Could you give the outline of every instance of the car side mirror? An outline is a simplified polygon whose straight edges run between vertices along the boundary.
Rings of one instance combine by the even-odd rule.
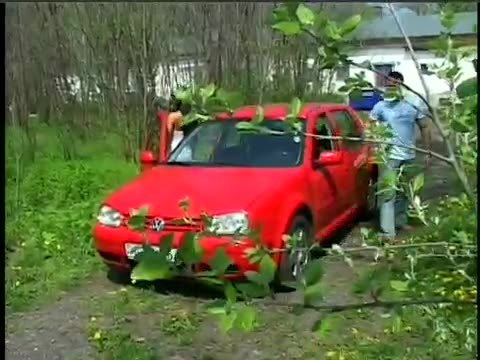
[[[152,167],[157,164],[157,159],[153,152],[151,151],[144,151],[140,154],[140,158],[141,170],[144,171]]]
[[[342,162],[343,158],[343,153],[340,151],[325,151],[321,153],[319,157],[315,162],[317,166],[323,166],[340,164]]]

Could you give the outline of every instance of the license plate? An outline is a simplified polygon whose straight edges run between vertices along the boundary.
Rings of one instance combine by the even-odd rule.
[[[144,251],[143,249],[143,245],[139,244],[126,243],[125,248],[128,259],[134,260],[136,256]],[[177,254],[177,249],[171,249],[168,255],[167,256],[167,260],[174,262]],[[161,249],[157,246],[154,246],[150,245],[150,246],[154,251],[158,251]]]

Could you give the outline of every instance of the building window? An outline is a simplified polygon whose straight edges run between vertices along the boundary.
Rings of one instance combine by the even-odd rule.
[[[393,64],[374,64],[374,69],[379,72],[384,74],[387,75],[392,71],[393,71]],[[383,88],[386,86],[388,81],[386,77],[381,75],[381,74],[376,73],[375,76],[375,87],[379,88]]]
[[[431,74],[431,71],[429,69],[428,64],[422,63],[421,65],[420,63],[420,68],[421,72],[423,75],[427,75]]]

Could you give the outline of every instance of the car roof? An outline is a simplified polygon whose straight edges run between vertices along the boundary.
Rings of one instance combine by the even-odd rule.
[[[348,108],[348,105],[337,103],[305,103],[302,107],[299,113],[299,119],[306,120],[310,112],[316,110],[323,110],[327,111],[340,110],[344,110]],[[265,119],[285,120],[290,110],[290,104],[284,103],[277,104],[268,104],[262,106]],[[247,120],[253,119],[256,115],[257,110],[257,106],[252,105],[238,108],[239,109],[234,110],[232,115],[228,116],[228,118]],[[221,116],[220,118],[225,118],[227,117]]]

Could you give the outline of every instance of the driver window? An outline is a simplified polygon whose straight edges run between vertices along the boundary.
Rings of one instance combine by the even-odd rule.
[[[332,139],[324,139],[314,138],[314,144],[313,149],[314,147],[313,159],[318,159],[322,151],[333,151],[334,147]],[[332,132],[325,114],[322,114],[316,123],[315,130],[314,134],[322,136],[332,136]]]
[[[213,122],[210,124],[204,124],[194,130],[181,142],[178,148],[174,150],[176,160],[181,161],[207,162],[211,159],[220,135],[221,135],[219,127]]]

